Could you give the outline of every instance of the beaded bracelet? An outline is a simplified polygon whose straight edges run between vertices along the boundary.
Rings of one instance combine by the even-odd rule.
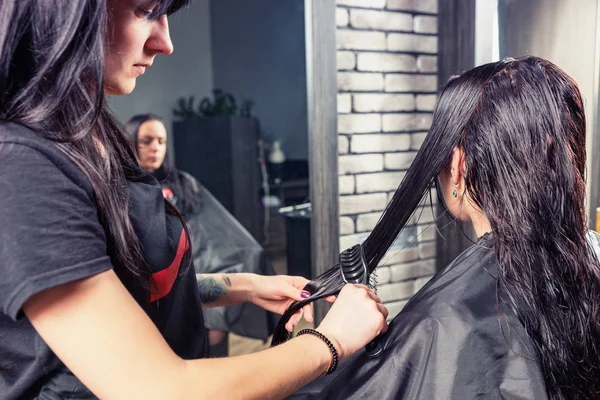
[[[315,336],[319,338],[325,342],[329,348],[332,355],[332,360],[330,365],[326,372],[320,376],[325,376],[330,374],[334,372],[338,365],[338,355],[337,351],[329,339],[319,332],[313,329],[304,329],[299,331],[297,335],[298,336],[305,334],[310,334]]]

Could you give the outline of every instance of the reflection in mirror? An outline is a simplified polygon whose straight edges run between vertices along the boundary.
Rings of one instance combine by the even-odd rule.
[[[138,81],[136,91],[124,98],[110,98],[110,104],[124,124],[137,114],[138,119],[128,126],[137,143],[140,162],[162,182],[164,195],[183,212],[189,224],[197,273],[246,272],[311,276],[311,255],[308,147],[306,61],[304,0],[197,0],[186,11],[172,16],[170,23],[175,50],[171,56],[157,58],[154,66]],[[206,325],[210,328],[211,353],[216,356],[245,353],[263,348],[278,317],[250,304],[205,310]],[[153,126],[163,130],[156,138],[144,136]],[[163,163],[160,153],[164,135],[167,155]]]

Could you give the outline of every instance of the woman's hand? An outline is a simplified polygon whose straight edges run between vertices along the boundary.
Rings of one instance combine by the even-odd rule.
[[[339,354],[340,359],[346,358],[365,346],[378,335],[387,331],[388,327],[386,320],[388,315],[388,311],[374,291],[363,285],[348,284],[342,289],[333,305],[317,330],[327,337],[335,346]]]
[[[251,295],[250,301],[259,306],[267,310],[281,315],[286,311],[290,304],[296,301],[301,301],[310,296],[310,293],[302,290],[310,281],[302,277],[281,275],[277,276],[271,276],[253,275],[252,278],[254,288]],[[292,331],[303,315],[307,322],[313,322],[313,308],[311,303],[300,310],[292,316],[286,325],[287,331]],[[335,301],[335,297],[331,296],[325,299],[330,302]]]

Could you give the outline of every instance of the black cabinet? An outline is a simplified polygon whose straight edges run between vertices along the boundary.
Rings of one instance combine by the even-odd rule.
[[[240,117],[208,117],[175,122],[173,127],[174,137],[175,159],[177,167],[193,175],[213,194],[260,243],[263,235],[260,220],[262,209],[259,198],[260,184],[260,167],[258,161],[259,124],[257,119]]]

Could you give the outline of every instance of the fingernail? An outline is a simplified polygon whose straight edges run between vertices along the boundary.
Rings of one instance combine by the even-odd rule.
[[[309,297],[310,297],[311,293],[310,295],[310,292],[306,291],[302,291],[301,296],[301,297],[305,299]]]

